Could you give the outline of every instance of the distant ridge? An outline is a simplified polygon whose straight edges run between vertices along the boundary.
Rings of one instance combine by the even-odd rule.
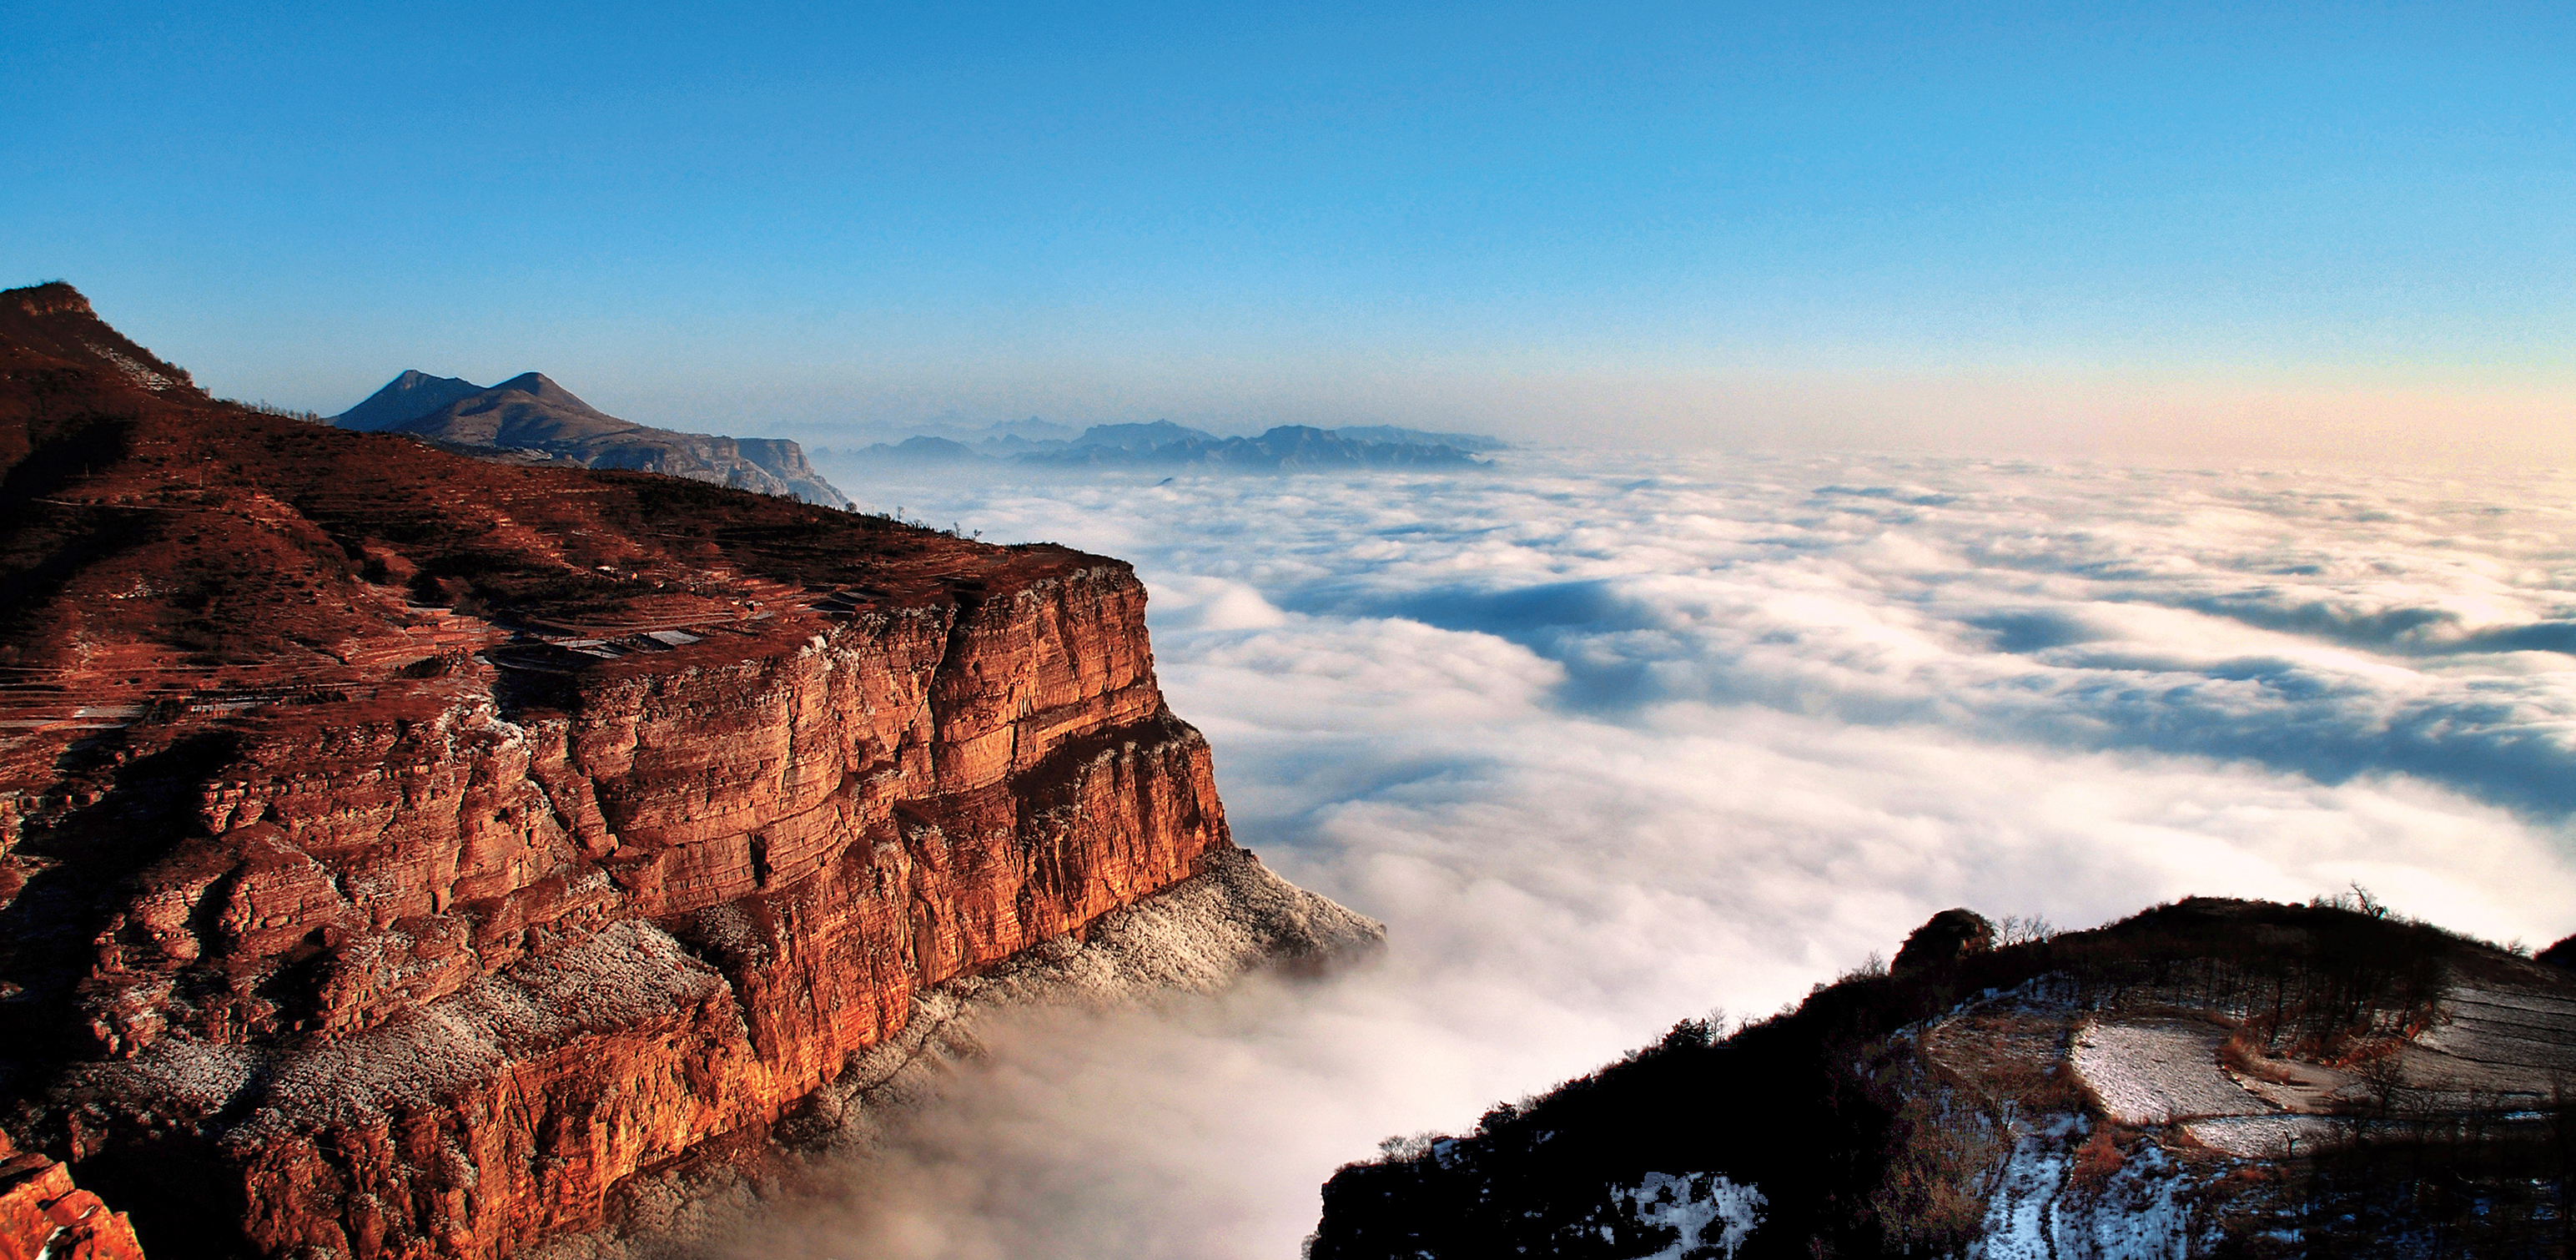
[[[433,376],[415,369],[405,371],[356,406],[331,419],[339,427],[378,432],[400,432],[500,457],[660,473],[838,507],[849,501],[811,466],[797,442],[777,439],[744,439],[647,427],[601,412],[540,372],[527,372],[486,389],[463,379]]]
[[[1072,441],[1076,447],[1100,447],[1142,452],[1188,442],[1215,443],[1224,440],[1211,433],[1179,425],[1165,419],[1143,424],[1131,423],[1091,426]]]
[[[1489,435],[1455,432],[1439,432],[1384,425],[1345,426],[1331,430],[1346,439],[1383,443],[1452,447],[1460,450],[1480,453],[1510,449],[1510,443]]]
[[[1211,471],[1278,472],[1380,468],[1481,468],[1490,464],[1471,453],[1509,449],[1501,439],[1471,434],[1442,434],[1384,426],[1327,429],[1298,425],[1277,426],[1254,437],[1225,437],[1163,420],[1093,426],[1069,439],[1030,440],[1012,431],[969,442],[926,434],[827,455],[881,463],[956,466],[1001,464],[1052,469],[1203,469]]]

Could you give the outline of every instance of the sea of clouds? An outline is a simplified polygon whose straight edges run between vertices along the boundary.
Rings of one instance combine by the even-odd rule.
[[[1758,1018],[1895,945],[1923,918],[1952,904],[2082,928],[2193,893],[2303,900],[2360,885],[2396,910],[2490,939],[2546,945],[2576,924],[2576,477],[2119,468],[1931,459],[1628,456],[1515,451],[1488,473],[899,485],[830,469],[866,505],[1008,541],[1049,539],[1132,560],[1150,588],[1156,661],[1174,709],[1207,732],[1236,836],[1286,876],[1387,922],[1392,946],[1379,965],[1317,985],[1270,984],[1166,1013],[1025,1018],[890,1150],[854,1163],[833,1192],[786,1202],[742,1256],[1290,1258],[1315,1221],[1319,1183],[1390,1135],[1469,1126],[1488,1105],[1543,1090],[1713,1008]]]

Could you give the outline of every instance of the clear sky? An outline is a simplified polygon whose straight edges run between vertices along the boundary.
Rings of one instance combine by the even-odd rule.
[[[225,395],[339,411],[406,366],[488,382],[531,368],[630,418],[758,433],[930,416],[1418,423],[1615,440],[2303,455],[2377,444],[2576,459],[2576,22],[2562,5],[2213,5],[2107,17],[2113,5],[990,6],[42,5],[0,6],[0,283],[70,279],[115,323]]]

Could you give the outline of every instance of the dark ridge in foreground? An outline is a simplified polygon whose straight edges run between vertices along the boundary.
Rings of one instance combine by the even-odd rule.
[[[1821,987],[1795,1010],[1731,1033],[1686,1020],[1656,1045],[1539,1098],[1493,1109],[1470,1135],[1390,1141],[1385,1159],[1344,1168],[1328,1182],[1311,1260],[1537,1256],[1608,1260],[1847,1256],[2565,1256],[2570,1236],[2576,981],[2567,971],[2363,908],[2194,899],[2100,929],[1996,947],[1982,918],[1949,910],[1914,935],[1892,970]]]

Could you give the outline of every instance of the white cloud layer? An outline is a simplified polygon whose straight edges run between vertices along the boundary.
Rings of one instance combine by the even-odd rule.
[[[2399,910],[2486,937],[2543,943],[2576,929],[2576,483],[2567,478],[2196,472],[1929,460],[1642,458],[1521,454],[1490,476],[1091,481],[1019,486],[890,486],[839,473],[853,492],[1002,540],[1048,538],[1135,560],[1152,590],[1156,656],[1175,709],[1208,732],[1236,835],[1287,875],[1390,924],[1384,965],[1316,988],[1264,987],[1170,1017],[1045,1017],[1007,1032],[953,1101],[828,1198],[791,1204],[743,1255],[1293,1257],[1329,1171],[1394,1133],[1469,1125],[1486,1104],[1544,1089],[1713,1006],[1757,1015],[1791,1001],[1952,904],[2083,927],[2191,893],[2298,899],[2360,883]]]

